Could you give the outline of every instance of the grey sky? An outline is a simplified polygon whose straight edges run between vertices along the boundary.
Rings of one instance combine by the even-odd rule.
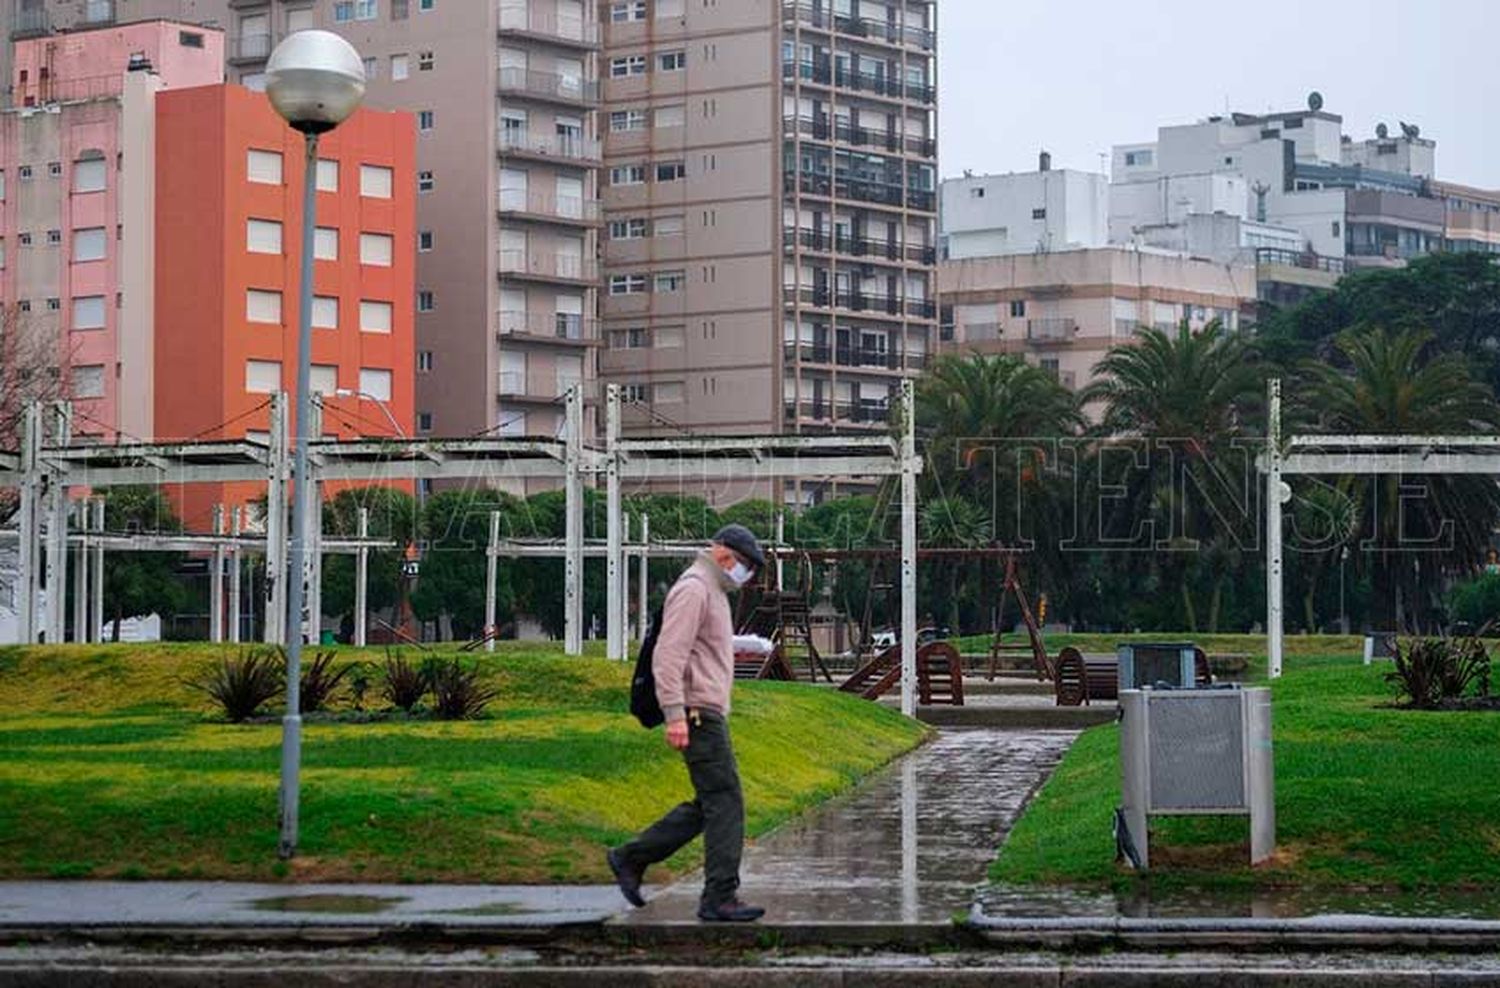
[[[1324,93],[1326,110],[1343,116],[1345,134],[1372,138],[1377,122],[1412,122],[1437,143],[1437,173],[1442,179],[1500,189],[1499,77],[1500,0],[1143,0],[938,0],[940,75],[940,166],[945,178],[969,169],[977,173],[1032,170],[1040,149],[1052,151],[1055,167],[1100,170],[1099,153],[1118,143],[1153,140],[1159,124],[1189,123],[1228,108],[1246,112],[1299,109],[1314,88]]]

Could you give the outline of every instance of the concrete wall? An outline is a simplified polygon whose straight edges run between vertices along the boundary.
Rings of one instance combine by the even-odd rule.
[[[1109,240],[1108,219],[1109,187],[1107,178],[1101,174],[1064,170],[946,179],[941,186],[941,233],[947,238],[949,259],[968,257],[1104,246]]]

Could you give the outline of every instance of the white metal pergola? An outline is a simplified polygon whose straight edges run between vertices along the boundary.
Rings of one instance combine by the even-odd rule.
[[[436,440],[314,441],[308,445],[311,482],[376,484],[392,481],[461,480],[477,483],[538,479],[556,482],[565,490],[565,536],[561,544],[499,539],[497,518],[490,518],[489,564],[503,556],[560,556],[564,559],[565,653],[583,652],[583,562],[586,556],[605,556],[607,588],[607,656],[624,660],[628,609],[626,559],[663,555],[682,556],[697,546],[650,542],[644,523],[640,542],[628,546],[622,504],[625,485],[698,484],[727,479],[901,478],[902,710],[910,716],[915,711],[916,629],[916,480],[923,467],[915,447],[913,385],[904,380],[900,394],[901,435],[622,438],[619,386],[606,386],[606,435],[602,445],[584,441],[584,391],[577,385],[566,394],[565,431],[562,439],[486,437]],[[234,553],[258,547],[267,555],[266,641],[283,641],[287,558],[286,508],[292,479],[286,396],[276,394],[271,403],[271,432],[268,443],[246,441],[74,446],[70,442],[70,412],[65,404],[54,405],[50,444],[43,406],[28,408],[20,454],[0,454],[0,483],[20,490],[18,601],[23,641],[61,641],[66,627],[60,606],[47,609],[47,629],[36,626],[43,561],[49,586],[65,586],[68,547],[94,552],[94,612],[101,596],[104,549],[191,548]],[[229,482],[266,483],[267,512],[265,537],[244,536],[237,511],[228,534],[218,511],[212,536],[124,536],[103,531],[102,502],[76,536],[68,535],[69,488]],[[366,538],[367,517],[362,511],[360,536],[351,540],[324,539],[317,511],[310,523],[314,542],[304,580],[310,581],[309,613],[318,614],[319,571],[324,552],[350,552],[358,556],[356,640],[362,644],[366,561],[369,550],[391,544]],[[586,545],[583,535],[584,480],[603,480],[607,499],[607,537],[603,545]],[[494,578],[490,576],[486,597],[494,600]]]
[[[1269,676],[1280,677],[1284,666],[1282,506],[1290,500],[1291,492],[1282,479],[1287,476],[1371,475],[1483,475],[1500,477],[1500,436],[1382,435],[1312,435],[1282,436],[1280,379],[1273,379],[1268,385],[1269,423],[1267,448],[1257,464],[1266,477],[1265,504],[1267,543],[1267,635]]]

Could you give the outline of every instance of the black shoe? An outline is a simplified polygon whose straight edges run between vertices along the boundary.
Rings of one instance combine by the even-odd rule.
[[[737,899],[732,899],[715,907],[700,905],[697,916],[704,922],[719,922],[740,923],[758,921],[766,913],[763,908],[745,905]]]
[[[641,881],[643,876],[642,870],[631,867],[620,858],[615,850],[611,849],[606,852],[606,858],[620,890],[625,899],[633,906],[639,908],[647,904],[640,892]]]

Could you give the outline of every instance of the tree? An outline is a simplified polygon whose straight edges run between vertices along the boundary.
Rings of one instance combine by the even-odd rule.
[[[372,610],[382,610],[395,606],[399,599],[405,548],[416,539],[419,523],[415,499],[404,490],[382,486],[342,489],[324,505],[323,532],[325,536],[352,538],[358,536],[358,520],[361,507],[368,510],[368,534],[370,538],[395,541],[394,549],[371,551],[368,558],[368,607]],[[346,614],[353,610],[356,598],[355,576],[357,568],[355,556],[342,554],[326,557],[323,567],[323,609],[331,614]]]
[[[59,400],[66,397],[70,370],[70,355],[59,342],[56,332],[40,325],[16,305],[0,306],[0,450],[14,451],[20,449],[22,426],[26,408],[33,403]],[[6,518],[14,509],[18,501],[15,490],[0,489],[0,518]]]
[[[187,604],[189,593],[177,574],[182,561],[181,552],[107,552],[105,559],[104,606],[112,621],[112,639],[118,642],[122,620],[156,614],[165,619],[172,617]],[[105,522],[107,530],[114,533],[178,534],[182,527],[169,501],[158,488],[146,486],[111,487],[105,494]]]
[[[457,637],[476,638],[483,632],[485,622],[486,556],[490,512],[497,510],[514,519],[519,512],[519,500],[512,495],[494,490],[470,491],[455,490],[438,493],[427,500],[421,521],[427,549],[423,559],[421,574],[410,602],[418,619],[431,622],[447,616]],[[513,618],[514,590],[508,567],[501,566],[497,582],[497,620],[503,623]]]
[[[1303,382],[1292,395],[1303,416],[1321,431],[1334,434],[1425,435],[1493,434],[1500,426],[1500,408],[1490,387],[1474,377],[1464,355],[1440,352],[1431,333],[1415,329],[1396,333],[1373,331],[1344,333],[1335,341],[1336,362],[1311,361],[1303,367]],[[1373,583],[1375,616],[1386,627],[1420,626],[1437,603],[1438,571],[1470,572],[1483,561],[1490,537],[1500,519],[1500,492],[1490,476],[1381,477],[1340,479],[1337,486],[1358,509],[1358,534],[1364,539],[1357,557]],[[1420,496],[1413,496],[1413,485],[1420,483]]]

